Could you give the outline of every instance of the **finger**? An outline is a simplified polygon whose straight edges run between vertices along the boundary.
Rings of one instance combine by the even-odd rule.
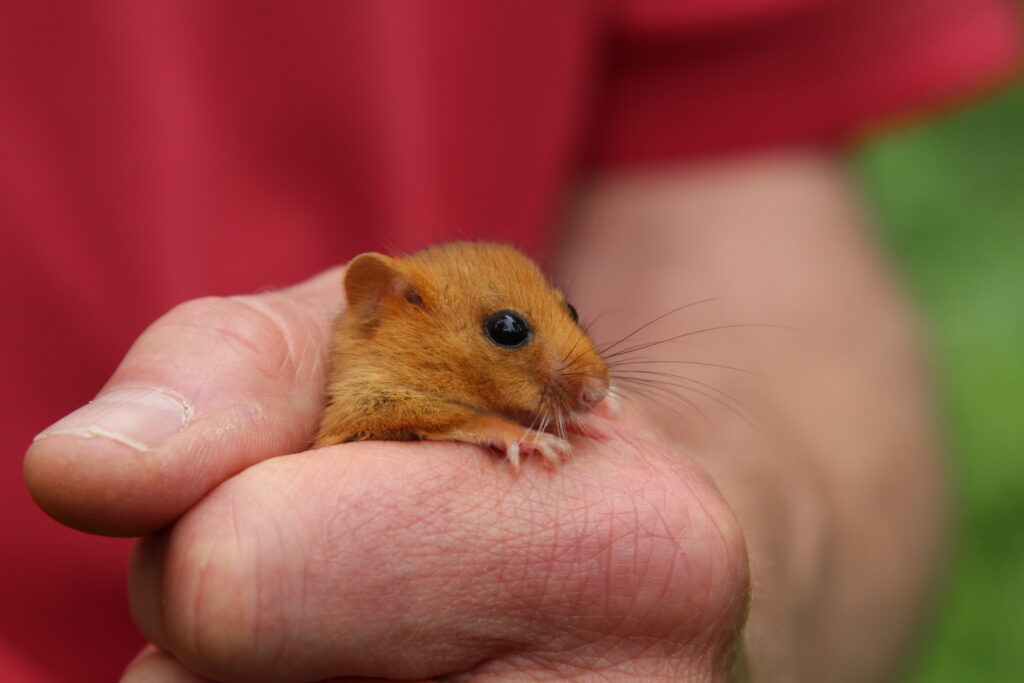
[[[120,679],[120,683],[208,683],[208,679],[202,678],[190,672],[185,668],[173,657],[159,650],[151,645],[147,645],[128,666]]]
[[[132,661],[128,666],[120,679],[118,683],[210,683],[209,679],[203,678],[191,672],[172,656],[158,649],[152,645],[147,645]],[[320,681],[317,683],[380,683],[381,679],[377,678],[373,679],[344,678]],[[416,681],[408,680],[404,683],[428,683],[425,681]]]
[[[518,476],[492,453],[469,445],[425,442],[349,444],[262,462],[222,485],[190,512],[170,532],[140,542],[133,557],[131,588],[133,615],[144,634],[200,674],[226,680],[318,680],[335,676],[424,677],[470,671],[482,674],[507,669],[627,667],[671,658],[720,675],[742,621],[746,600],[746,563],[741,536],[714,486],[685,457],[634,437],[603,444],[574,437],[578,454],[554,470],[529,459]]]
[[[169,524],[220,482],[257,461],[307,448],[322,408],[325,358],[331,318],[341,309],[340,269],[333,269],[293,288],[256,296],[200,299],[181,305],[162,317],[141,335],[96,399],[39,434],[26,455],[24,471],[29,490],[39,505],[58,521],[85,531],[110,535],[140,535]]]

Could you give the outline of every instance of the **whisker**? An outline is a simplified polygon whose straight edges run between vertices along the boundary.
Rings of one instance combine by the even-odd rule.
[[[686,309],[702,304],[714,301],[720,300],[722,297],[711,297],[686,304],[671,310],[658,316],[637,328],[625,336],[614,342],[600,349],[601,355],[605,355],[615,347],[636,335],[636,334],[668,316]]]
[[[609,369],[615,368],[619,368],[625,365],[667,364],[681,364],[706,366],[730,370],[759,377],[768,378],[763,374],[755,371],[728,365],[718,363],[698,361],[672,360],[642,359],[632,361],[628,359],[619,359],[612,363],[607,363]]]
[[[594,318],[587,320],[588,321],[579,325],[589,336],[592,328],[598,321],[607,315],[614,313],[622,313],[624,309],[609,309],[611,310],[606,310]]]
[[[635,394],[653,402],[681,417],[686,417],[678,408],[676,404],[667,402],[653,393],[655,390],[677,401],[681,401],[689,408],[700,416],[706,423],[711,424],[710,418],[692,400],[680,395],[676,392],[656,384],[647,382],[637,378],[616,378],[638,385],[630,388],[628,393]]]
[[[561,360],[562,365],[570,365],[575,362],[575,358],[571,363],[567,363],[567,359],[571,356],[581,341],[585,338],[585,334],[581,331],[577,331],[577,337],[571,348],[569,350],[563,357]],[[581,351],[580,355],[577,358],[581,357],[585,351]]]
[[[544,431],[543,421],[547,411],[545,407],[546,399],[548,392],[548,384],[545,382],[534,413],[534,417],[528,429],[536,431]],[[540,425],[538,427],[538,421],[540,421]]]
[[[643,385],[652,389],[657,388],[671,395],[692,405],[692,401],[666,386],[673,386],[679,389],[705,396],[727,409],[753,428],[757,428],[756,423],[749,417],[733,405],[713,393],[685,384],[677,384],[665,381],[658,381],[647,378],[643,378],[614,375],[615,379],[622,382],[630,382]],[[735,399],[731,399],[750,413],[753,418],[760,421],[760,417],[750,409]]]
[[[661,344],[675,341],[695,335],[728,329],[739,328],[747,328],[751,327],[758,328],[763,327],[781,329],[796,329],[790,327],[778,325],[761,323],[739,323],[737,324],[729,324],[694,330],[657,341],[645,342],[625,349],[621,349],[611,354],[602,354],[606,360],[620,356],[623,354],[646,349]]]
[[[588,243],[584,242],[582,248],[577,250],[576,256],[577,262],[568,283],[564,287],[558,286],[568,295],[572,295],[572,288],[579,273],[582,265],[586,261]]]
[[[714,394],[720,396],[746,411],[750,417],[760,422],[761,417],[751,408],[731,394],[709,383],[689,377],[655,371],[622,369],[618,371],[634,374],[654,375],[669,378],[676,381],[660,380],[670,385],[704,394],[720,403],[735,413],[739,415],[736,409],[724,400],[716,398]],[[708,388],[712,393],[706,393],[696,389],[685,382],[696,384]],[[655,382],[659,381],[648,378],[643,378]],[[621,378],[621,374],[616,376]]]

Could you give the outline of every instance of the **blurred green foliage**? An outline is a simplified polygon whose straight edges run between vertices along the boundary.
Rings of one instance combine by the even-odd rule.
[[[992,99],[927,124],[889,134],[857,151],[853,164],[881,223],[881,232],[926,318],[942,392],[942,406],[958,510],[949,579],[931,632],[909,679],[912,683],[957,683],[980,681],[1024,681],[1024,86],[1018,85]]]

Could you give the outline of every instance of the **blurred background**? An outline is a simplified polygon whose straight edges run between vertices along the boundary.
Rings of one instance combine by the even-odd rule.
[[[1021,680],[1024,673],[1024,357],[1024,86],[1018,85],[992,98],[941,118],[880,136],[855,152],[852,163],[877,213],[881,239],[888,245],[927,322],[938,378],[957,513],[947,583],[937,607],[936,620],[908,680],[914,683]]]

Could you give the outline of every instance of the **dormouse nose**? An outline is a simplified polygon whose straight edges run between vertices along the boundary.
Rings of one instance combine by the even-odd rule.
[[[608,378],[596,375],[588,374],[578,380],[573,388],[576,402],[578,406],[585,410],[589,410],[596,406],[608,393],[609,385]]]

